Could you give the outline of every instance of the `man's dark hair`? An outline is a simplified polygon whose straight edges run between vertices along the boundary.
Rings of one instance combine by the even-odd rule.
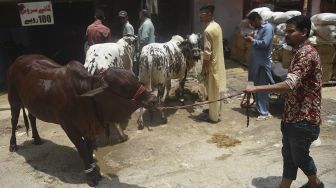
[[[247,19],[253,21],[257,19],[263,20],[261,19],[263,18],[259,15],[260,14],[256,12],[252,12],[247,15]]]
[[[203,5],[200,9],[200,11],[206,11],[211,13],[212,14],[213,14],[215,10],[215,6],[213,5]]]
[[[144,17],[150,18],[150,14],[148,10],[147,9],[143,9],[142,8],[141,13]]]
[[[95,18],[102,20],[106,19],[105,18],[104,11],[103,11],[99,9],[98,8],[95,12]]]
[[[310,33],[311,27],[311,21],[309,17],[302,15],[297,16],[293,17],[286,21],[286,24],[291,24],[295,25],[296,29],[300,30],[298,31],[304,31],[302,30],[307,29],[307,32],[306,37],[308,38]]]

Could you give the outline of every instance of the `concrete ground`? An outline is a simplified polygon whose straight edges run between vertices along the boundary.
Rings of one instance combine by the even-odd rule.
[[[206,106],[175,110],[167,110],[168,124],[161,124],[156,116],[150,126],[150,131],[146,129],[139,131],[136,127],[136,119],[139,112],[134,113],[125,133],[129,135],[129,140],[123,143],[118,143],[116,136],[112,145],[99,148],[95,154],[104,177],[97,187],[134,188],[146,187],[161,188],[220,188],[224,187],[233,188],[253,188],[270,188],[277,187],[281,179],[282,167],[280,122],[282,107],[282,102],[273,95],[270,106],[274,118],[264,121],[255,121],[256,114],[251,111],[250,125],[246,128],[246,111],[240,108],[241,95],[229,100],[224,105],[220,122],[216,124],[210,124],[196,121],[195,116],[199,115]],[[84,179],[83,166],[74,146],[69,140],[59,125],[38,121],[37,126],[44,144],[36,146],[32,143],[32,138],[26,136],[23,126],[23,117],[19,120],[20,127],[17,132],[18,153],[10,153],[8,149],[11,131],[9,106],[7,100],[7,95],[0,95],[0,187],[87,187]],[[311,153],[317,165],[319,178],[324,182],[327,188],[336,188],[336,87],[323,88],[322,114],[323,122],[321,127],[320,142],[315,144],[311,149]],[[230,94],[245,88],[247,74],[245,68],[231,61],[226,60],[228,84]],[[299,170],[298,177],[292,187],[299,187],[307,181],[305,175]],[[197,93],[190,92],[187,96],[186,104],[193,103]],[[193,91],[197,83],[194,79],[189,79],[186,87]],[[176,105],[179,104],[172,99],[166,105]]]

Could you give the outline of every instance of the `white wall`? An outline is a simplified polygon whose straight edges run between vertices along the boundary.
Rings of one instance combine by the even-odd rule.
[[[202,5],[207,4],[213,4],[215,7],[215,12],[214,17],[215,21],[219,23],[222,28],[223,32],[223,37],[227,39],[231,42],[233,38],[233,35],[237,25],[239,24],[242,19],[243,9],[243,0],[194,0],[193,7],[194,5],[194,14],[193,31],[196,32],[202,32],[204,28],[204,26],[199,20],[199,9]]]

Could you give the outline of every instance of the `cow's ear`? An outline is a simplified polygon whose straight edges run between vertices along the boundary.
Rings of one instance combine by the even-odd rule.
[[[92,97],[98,94],[103,92],[103,91],[109,86],[106,85],[102,86],[98,88],[91,90],[79,96],[82,97]]]

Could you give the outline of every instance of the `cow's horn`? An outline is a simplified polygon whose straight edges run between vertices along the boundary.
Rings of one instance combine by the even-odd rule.
[[[84,97],[92,97],[98,94],[103,92],[104,90],[105,89],[109,86],[106,85],[102,86],[98,88],[91,90],[79,96]]]

